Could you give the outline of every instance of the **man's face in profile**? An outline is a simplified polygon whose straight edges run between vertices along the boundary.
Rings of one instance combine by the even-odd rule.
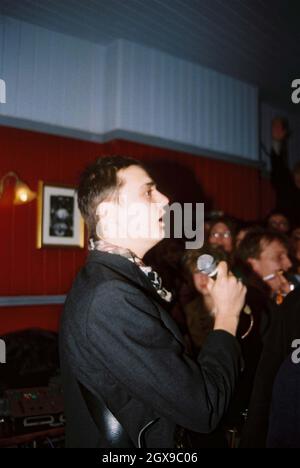
[[[262,243],[262,251],[259,259],[252,259],[256,261],[251,263],[253,267],[254,271],[262,277],[275,273],[281,270],[286,272],[290,269],[292,265],[288,255],[288,252],[285,246],[278,240],[275,240],[267,244],[265,241],[261,241]]]
[[[262,251],[259,258],[257,259],[252,258],[248,260],[252,267],[255,272],[262,278],[269,276],[267,275],[276,274],[275,278],[267,282],[272,290],[276,291],[280,289],[281,277],[282,276],[278,276],[279,271],[286,272],[290,269],[292,265],[288,255],[287,249],[279,240],[275,240],[267,244],[265,241],[261,241]]]
[[[105,202],[100,205],[100,218],[102,226],[102,236],[120,245],[119,239],[123,245],[127,242],[126,246],[135,252],[143,250],[148,250],[164,238],[165,232],[165,228],[162,217],[169,202],[168,198],[158,191],[154,182],[144,169],[138,166],[131,166],[118,172],[118,178],[123,182],[118,194],[117,200]]]

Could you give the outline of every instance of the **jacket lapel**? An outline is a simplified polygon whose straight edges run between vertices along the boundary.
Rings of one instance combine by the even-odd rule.
[[[165,325],[177,339],[180,342],[184,345],[183,337],[177,325],[172,318],[167,310],[168,310],[169,304],[161,298],[146,275],[142,272],[138,266],[122,256],[94,250],[90,252],[86,263],[94,262],[99,263],[114,271],[117,275],[121,276],[131,283],[133,283],[147,295],[151,297],[160,306],[159,311],[161,319]]]

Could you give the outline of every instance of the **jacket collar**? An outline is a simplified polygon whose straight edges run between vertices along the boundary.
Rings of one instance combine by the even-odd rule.
[[[169,306],[168,302],[164,301],[159,295],[149,279],[147,277],[141,270],[138,265],[137,265],[126,258],[120,255],[95,250],[89,252],[87,263],[99,263],[107,267],[112,270],[117,274],[124,277],[149,294],[161,305],[167,310]]]
[[[109,253],[96,250],[94,250],[89,253],[87,260],[87,264],[92,263],[98,263],[105,266],[116,273],[116,274],[125,278],[136,285],[140,289],[148,295],[152,297],[154,301],[160,305],[160,316],[165,325],[174,335],[181,344],[185,346],[182,336],[177,325],[172,318],[169,312],[170,308],[170,304],[161,298],[154,287],[153,287],[151,282],[138,266],[126,258],[119,255]]]

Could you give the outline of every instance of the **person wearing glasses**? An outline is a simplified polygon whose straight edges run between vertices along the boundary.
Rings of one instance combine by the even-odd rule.
[[[226,253],[230,254],[233,252],[235,244],[235,226],[233,222],[229,219],[225,218],[222,218],[217,220],[211,225],[210,230],[208,236],[208,241],[209,245],[216,247],[221,247]]]

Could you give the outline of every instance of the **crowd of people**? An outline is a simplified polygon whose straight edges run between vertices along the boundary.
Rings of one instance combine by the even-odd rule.
[[[247,222],[234,219],[219,212],[206,213],[205,228],[205,243],[201,249],[187,251],[181,250],[181,246],[173,241],[164,241],[163,248],[166,257],[160,255],[160,264],[156,262],[156,268],[160,268],[164,258],[169,266],[162,274],[173,290],[175,299],[171,313],[174,319],[178,323],[185,338],[187,348],[192,355],[197,356],[209,334],[214,327],[214,305],[208,286],[208,276],[199,270],[197,262],[201,255],[209,254],[218,262],[224,260],[228,263],[233,274],[247,286],[246,306],[241,316],[237,337],[242,348],[244,364],[237,390],[227,413],[216,434],[211,435],[211,445],[220,446],[228,444],[228,434],[231,434],[231,444],[236,444],[238,439],[242,447],[289,446],[300,445],[299,419],[293,426],[290,420],[286,420],[285,411],[277,411],[276,418],[271,412],[272,391],[276,375],[285,359],[291,354],[293,341],[300,338],[300,188],[300,164],[296,164],[293,173],[288,169],[285,150],[287,131],[281,122],[273,122],[273,147],[270,155],[272,164],[272,179],[277,198],[276,208],[263,221]],[[295,399],[289,400],[290,414],[299,414]],[[292,396],[298,391],[298,401],[300,396],[299,383],[297,389],[290,389]],[[282,398],[277,383],[277,398]],[[174,252],[172,256],[168,256],[169,249]],[[290,371],[294,367],[285,365]],[[289,385],[294,380],[290,378]]]
[[[165,259],[167,266],[162,273],[174,295],[174,303],[170,313],[180,327],[185,339],[187,348],[192,355],[197,356],[209,334],[214,329],[214,304],[208,286],[209,277],[198,269],[197,262],[201,255],[209,254],[218,262],[224,260],[229,264],[233,274],[247,286],[246,306],[241,316],[237,335],[243,352],[244,366],[237,389],[228,412],[218,430],[209,438],[205,435],[204,442],[205,446],[225,446],[228,442],[228,433],[237,440],[245,431],[245,422],[250,420],[248,413],[258,365],[274,318],[285,305],[287,297],[300,286],[300,227],[290,228],[290,222],[283,213],[274,212],[262,223],[243,223],[239,226],[237,221],[225,216],[207,219],[205,242],[203,248],[187,251],[181,250],[179,243],[165,240],[158,248],[159,252],[164,251],[164,255],[158,254],[161,264],[155,263],[158,270]],[[260,436],[256,419],[253,427],[255,438]],[[271,392],[266,400],[267,408],[265,417],[267,421]],[[259,427],[266,432],[266,422]],[[300,314],[298,329],[300,338]],[[267,441],[260,440],[261,447]],[[255,440],[249,444],[257,445]]]
[[[166,239],[163,218],[164,210],[170,200],[159,192],[153,179],[138,161],[118,156],[99,159],[88,167],[82,176],[78,191],[79,208],[88,227],[90,252],[85,265],[80,271],[67,298],[60,328],[60,351],[67,419],[67,447],[175,447],[180,448],[203,447],[300,447],[300,439],[300,367],[295,361],[293,351],[300,339],[300,230],[299,209],[300,191],[299,164],[293,173],[289,171],[283,149],[286,132],[280,129],[271,154],[273,183],[277,196],[276,209],[262,222],[242,222],[219,212],[206,214],[204,244],[200,249],[184,250],[184,239]],[[136,237],[120,235],[112,226],[126,227],[130,210],[138,202],[141,209],[137,217],[144,230]],[[216,278],[212,279],[200,266],[199,258],[207,254],[215,265]],[[158,235],[152,236],[152,227]]]

